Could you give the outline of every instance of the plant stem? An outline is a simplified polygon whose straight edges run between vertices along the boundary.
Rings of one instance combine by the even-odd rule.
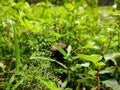
[[[120,51],[120,30],[118,30],[118,51]]]
[[[96,90],[100,90],[99,85],[99,69],[96,74],[96,82],[97,80],[96,87],[97,87]]]
[[[111,43],[112,37],[112,33],[111,30],[108,38],[109,39],[108,44],[104,52],[102,53],[104,54],[108,51]]]

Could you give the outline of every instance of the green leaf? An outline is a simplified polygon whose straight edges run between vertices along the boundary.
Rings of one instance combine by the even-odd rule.
[[[76,64],[76,65],[71,67],[72,72],[73,71],[77,71],[75,70],[78,69],[82,67],[89,67],[90,63],[88,62],[86,63],[80,64]]]
[[[43,78],[39,78],[39,79],[41,82],[42,83],[48,88],[51,90],[62,90],[59,88],[57,88],[56,84],[48,79]]]
[[[67,49],[67,56],[70,56],[70,54],[72,50],[72,48],[70,44]]]
[[[84,46],[87,48],[93,48],[95,46],[95,42],[91,41],[87,41],[89,42]]]
[[[72,10],[76,7],[72,4],[68,3],[67,4],[66,2],[65,6],[67,9]]]
[[[15,80],[15,76],[13,75],[10,79],[7,85],[6,90],[10,90],[11,87],[14,80]]]
[[[99,62],[102,58],[102,56],[100,55],[88,55],[82,54],[78,54],[78,56],[79,58],[87,61],[91,61],[92,62],[96,65],[97,62],[98,64],[98,60]]]
[[[74,90],[71,88],[66,88],[63,90]]]
[[[104,55],[105,60],[107,63],[108,60],[112,60],[113,61],[115,65],[119,64],[119,60],[118,60],[120,57],[120,53],[111,53],[113,54],[108,54]]]
[[[80,65],[83,67],[89,67],[90,63],[88,62],[89,63],[84,63]]]
[[[48,18],[44,20],[44,23],[50,24],[54,21],[53,20],[52,18]]]
[[[16,72],[19,73],[20,61],[20,54],[18,41],[17,35],[17,31],[16,30],[13,26],[13,24],[11,24],[12,28],[14,31],[14,45],[15,49],[14,52],[16,60],[16,64],[15,69],[16,67]]]
[[[96,64],[98,70],[101,70],[105,65],[105,63],[104,62],[100,62]]]
[[[95,76],[97,72],[96,70],[91,70],[87,73],[90,75]]]
[[[61,34],[59,33],[53,32],[54,35],[58,38],[62,37],[61,36]]]
[[[61,85],[62,90],[63,89],[67,86],[68,80],[66,79]]]
[[[110,54],[105,54],[104,57],[106,61],[115,59],[116,57],[120,57],[120,53],[114,53]]]
[[[16,90],[19,85],[23,83],[23,81],[27,78],[25,77],[24,77],[14,85],[11,90]]]
[[[6,65],[4,65],[4,64],[0,62],[0,66],[2,69],[2,71],[4,71],[6,67]]]
[[[24,18],[24,21],[27,28],[31,30],[33,27],[33,26],[30,22],[30,21]]]
[[[113,67],[107,67],[103,70],[99,72],[99,74],[103,74],[110,73],[114,73],[115,67],[111,66]]]
[[[57,50],[63,54],[65,58],[66,56],[67,58],[67,54],[60,46],[56,46]]]
[[[22,25],[26,27],[26,25],[22,18],[20,17],[19,16],[19,21],[21,24]]]
[[[113,79],[109,79],[111,80],[106,80],[101,82],[106,85],[108,87],[109,87],[114,90],[120,90],[120,84],[118,84],[117,80]]]

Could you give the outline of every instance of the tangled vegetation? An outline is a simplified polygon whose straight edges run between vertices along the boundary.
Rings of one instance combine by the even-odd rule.
[[[120,86],[120,28],[119,24],[120,24],[120,13],[119,9],[120,4],[119,0],[116,0],[117,7],[113,6],[108,6],[100,7],[95,4],[94,0],[88,3],[84,0],[62,0],[62,4],[55,2],[50,3],[50,0],[40,0],[40,2],[30,3],[24,1],[26,0],[8,0],[7,2],[4,0],[0,0],[0,11],[1,9],[0,18],[0,89],[3,90],[119,90]],[[56,59],[51,57],[51,49],[55,42],[55,46],[55,48],[59,54]],[[62,42],[64,44],[56,44],[56,43]],[[60,46],[65,45],[65,49]]]

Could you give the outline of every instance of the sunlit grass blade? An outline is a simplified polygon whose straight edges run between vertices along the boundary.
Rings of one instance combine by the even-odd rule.
[[[61,52],[64,56],[65,57],[67,57],[67,53],[59,46],[56,46],[56,47],[60,53]]]
[[[19,72],[19,66],[20,66],[20,51],[19,51],[18,39],[17,38],[16,30],[13,28],[14,31],[14,54],[15,54],[15,58],[16,58],[16,65],[15,68],[17,73]],[[13,27],[13,26],[12,26]]]
[[[36,59],[47,60],[53,62],[55,62],[60,65],[66,69],[67,69],[69,68],[62,63],[56,60],[46,57],[42,56],[37,56],[39,57],[32,57],[29,59]]]

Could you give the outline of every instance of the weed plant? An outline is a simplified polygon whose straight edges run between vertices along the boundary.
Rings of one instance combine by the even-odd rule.
[[[61,5],[57,5],[46,2],[41,2],[33,5],[26,2],[15,2],[12,0],[7,1],[1,0],[0,3],[0,11],[3,13],[0,13],[0,89],[11,90],[49,90],[47,89],[54,90],[85,90],[83,89],[90,90],[119,90],[120,86],[120,77],[119,79],[120,71],[120,66],[119,62],[120,57],[119,48],[120,43],[119,20],[119,9],[113,8],[111,6],[107,7],[102,7],[92,6],[87,3],[83,0],[70,3],[66,2]],[[64,57],[65,63],[59,62],[55,60],[50,58],[51,54],[50,50],[53,43],[62,42],[69,46],[68,47],[66,53],[61,47],[57,47],[58,51],[62,53]],[[56,73],[65,74],[63,82],[61,79]],[[53,62],[56,62],[61,67],[53,66]]]

